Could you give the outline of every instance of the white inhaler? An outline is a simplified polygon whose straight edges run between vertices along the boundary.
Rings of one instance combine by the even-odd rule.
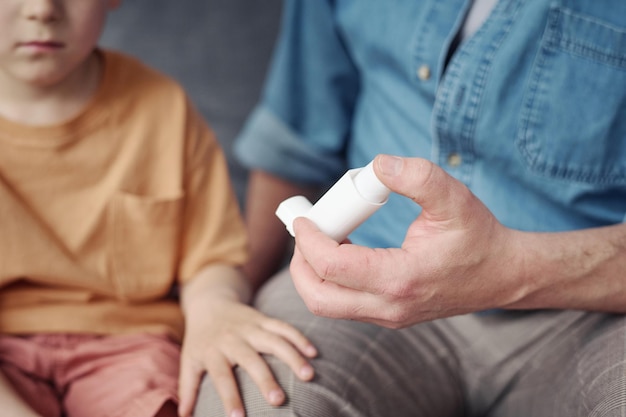
[[[276,215],[285,225],[290,234],[294,237],[293,222],[297,217],[305,217],[313,221],[322,232],[337,242],[341,242],[354,230],[370,216],[387,202],[390,191],[375,175],[372,161],[366,167],[349,170],[313,205],[303,196],[295,196],[287,199],[280,203],[276,211]]]

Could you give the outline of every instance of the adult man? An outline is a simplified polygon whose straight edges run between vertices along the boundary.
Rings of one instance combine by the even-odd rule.
[[[239,156],[253,170],[247,212],[254,256],[247,273],[259,283],[275,268],[288,237],[272,212],[283,198],[328,184],[349,167],[363,166],[380,153],[404,157],[378,156],[375,162],[377,176],[395,192],[388,204],[350,236],[354,245],[341,245],[324,238],[308,220],[296,220],[296,249],[291,265],[294,282],[309,309],[319,315],[371,322],[403,330],[390,330],[366,324],[309,317],[295,301],[290,304],[286,273],[274,279],[260,294],[256,306],[268,314],[289,319],[317,345],[316,381],[302,385],[275,367],[290,400],[286,415],[381,416],[614,416],[626,412],[625,320],[622,315],[626,302],[626,5],[620,1],[600,4],[574,0],[547,2],[538,0],[385,2],[365,1],[287,1],[282,33],[263,99],[239,140]],[[254,416],[259,408],[248,393],[247,411]]]

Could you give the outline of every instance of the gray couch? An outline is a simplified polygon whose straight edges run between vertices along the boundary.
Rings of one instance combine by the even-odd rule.
[[[243,201],[246,173],[232,156],[232,143],[248,113],[258,99],[279,25],[281,0],[127,0],[109,17],[101,45],[123,51],[138,57],[148,64],[172,76],[185,86],[191,98],[212,127],[226,152],[233,181],[239,200]]]

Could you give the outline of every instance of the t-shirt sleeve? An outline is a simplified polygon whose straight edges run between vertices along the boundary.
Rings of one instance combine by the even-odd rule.
[[[248,119],[235,145],[235,152],[241,163],[249,168],[267,171],[294,182],[303,184],[322,185],[333,180],[345,170],[344,156],[351,132],[351,122],[359,85],[359,78],[353,62],[344,46],[344,37],[336,28],[333,2],[326,0],[307,1],[287,0],[285,5],[280,36],[275,49],[261,101]]]
[[[184,184],[185,200],[181,252],[178,276],[180,282],[185,282],[192,278],[200,269],[211,264],[224,264],[238,266],[247,260],[247,237],[239,206],[230,179],[225,156],[213,133],[195,109],[190,105],[189,116],[187,122],[186,162]]]

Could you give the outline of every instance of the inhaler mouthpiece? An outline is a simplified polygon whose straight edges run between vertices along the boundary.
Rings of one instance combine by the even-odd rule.
[[[294,237],[293,222],[297,217],[307,217],[316,224],[321,231],[336,241],[341,242],[355,229],[383,205],[387,202],[390,191],[376,176],[373,169],[373,162],[362,168],[348,170],[313,206],[304,196],[294,196],[282,202],[276,210],[276,214],[285,225],[290,234]]]

